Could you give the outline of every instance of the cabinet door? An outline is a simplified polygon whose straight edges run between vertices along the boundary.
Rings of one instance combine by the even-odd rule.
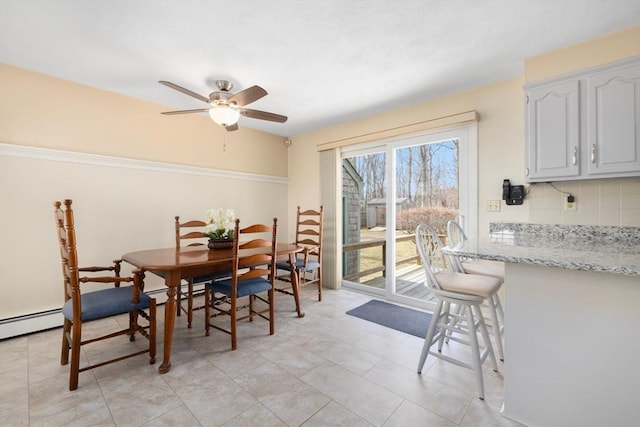
[[[635,172],[640,173],[640,61],[632,64],[600,72],[587,77],[587,110],[588,136],[587,140],[588,160],[587,173],[590,175]]]
[[[579,79],[571,81],[546,85],[530,89],[527,93],[527,157],[528,173],[527,180],[532,181],[538,181],[579,176],[580,172],[579,160],[580,142]]]

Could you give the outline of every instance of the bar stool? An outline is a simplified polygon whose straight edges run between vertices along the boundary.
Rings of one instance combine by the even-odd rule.
[[[504,262],[478,259],[469,259],[458,256],[451,256],[455,271],[462,273],[472,274],[492,277],[500,280],[500,285],[494,294],[487,298],[486,305],[488,308],[491,324],[491,329],[494,336],[497,349],[497,354],[500,360],[504,361],[503,341],[504,333],[504,311],[499,297],[498,292],[505,278],[505,269]],[[447,225],[448,239],[450,245],[455,246],[462,244],[467,238],[461,226],[456,221],[450,220]]]
[[[489,336],[480,307],[483,302],[496,292],[502,282],[492,277],[461,273],[452,271],[441,251],[443,244],[435,232],[425,224],[420,224],[416,229],[416,243],[425,271],[426,279],[425,284],[438,300],[437,306],[429,325],[420,357],[417,371],[421,374],[428,354],[459,366],[474,370],[476,377],[477,391],[480,399],[484,401],[484,386],[482,364],[488,357],[491,361],[493,369],[497,373],[497,363]],[[471,363],[442,354],[445,338],[470,346],[472,354]],[[466,308],[458,314],[450,309],[452,304]],[[479,344],[478,331],[481,335],[484,347]],[[430,349],[437,343],[437,352]]]

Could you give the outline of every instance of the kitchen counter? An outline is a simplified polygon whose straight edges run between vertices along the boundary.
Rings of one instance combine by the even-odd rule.
[[[469,240],[458,246],[443,248],[443,252],[454,255],[516,263],[537,265],[577,270],[602,272],[635,276],[640,275],[640,227],[618,227],[497,223],[491,224],[489,238],[483,241]]]
[[[505,321],[504,401],[501,415],[529,426],[640,426],[640,296],[640,228],[491,223],[489,238],[479,242],[470,241],[458,247],[446,248],[443,252],[477,258],[505,261],[504,305]]]

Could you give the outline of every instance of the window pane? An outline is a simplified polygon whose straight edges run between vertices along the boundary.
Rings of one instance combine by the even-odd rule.
[[[343,159],[343,205],[344,209],[343,252],[343,278],[351,282],[358,283],[384,290],[384,270],[385,228],[386,218],[385,203],[387,191],[386,178],[386,158],[385,153],[375,153],[350,157]]]

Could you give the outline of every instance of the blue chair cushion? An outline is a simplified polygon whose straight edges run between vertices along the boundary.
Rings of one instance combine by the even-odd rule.
[[[270,290],[271,289],[271,285],[270,281],[262,277],[254,278],[238,282],[237,296],[238,298]],[[207,288],[215,292],[220,292],[230,297],[231,293],[232,282],[231,279],[214,282],[211,284],[207,284]]]
[[[138,304],[132,303],[133,293],[133,289],[129,286],[125,287],[111,288],[92,292],[88,292],[81,295],[81,304],[82,308],[81,317],[81,321],[88,321],[112,316],[127,313],[139,309],[144,309],[149,308],[151,299],[148,295],[142,292],[140,294],[140,300]],[[73,320],[73,306],[71,298],[63,305],[62,312],[66,319]]]
[[[297,259],[295,265],[297,270],[304,272],[316,270],[320,268],[320,264],[318,262],[309,260],[305,269],[304,264],[304,259]],[[286,270],[290,270],[290,264],[287,262],[278,262],[276,265],[277,269]]]

